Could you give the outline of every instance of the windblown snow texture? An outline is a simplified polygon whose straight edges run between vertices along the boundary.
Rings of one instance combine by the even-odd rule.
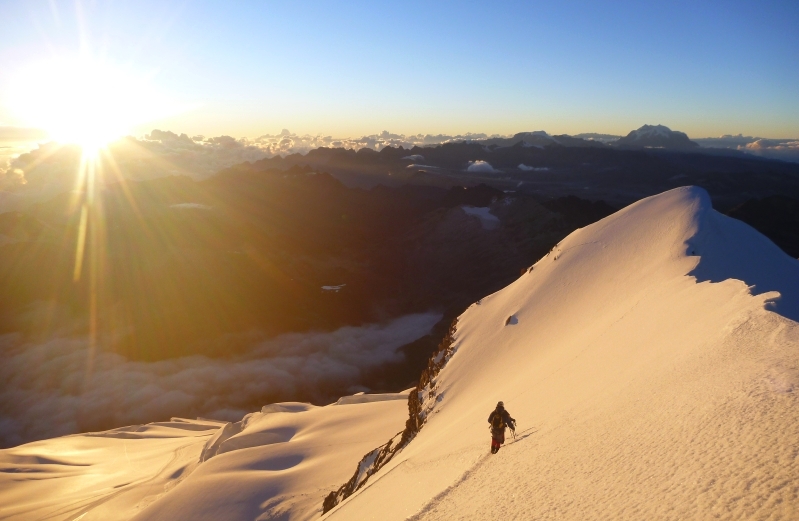
[[[350,463],[403,427],[408,393],[389,395],[365,396],[353,403],[320,407],[299,403],[271,404],[235,423],[177,419],[156,424],[140,425],[96,433],[69,436],[36,442],[0,451],[0,519],[27,521],[32,519],[97,521],[120,520],[190,520],[318,519],[324,494],[349,476]]]

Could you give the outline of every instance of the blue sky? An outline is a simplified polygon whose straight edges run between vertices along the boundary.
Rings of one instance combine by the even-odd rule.
[[[31,125],[7,97],[8,86],[33,63],[82,52],[141,74],[177,107],[172,113],[137,122],[132,132],[141,134],[153,128],[208,135],[255,136],[288,128],[294,132],[345,136],[376,133],[383,130],[400,133],[508,133],[542,129],[552,133],[601,132],[623,134],[646,123],[661,123],[697,137],[739,133],[769,137],[799,137],[799,1],[639,2],[280,2],[121,1],[0,0],[4,29],[0,37],[0,125]],[[57,91],[69,77],[56,77],[49,88]]]

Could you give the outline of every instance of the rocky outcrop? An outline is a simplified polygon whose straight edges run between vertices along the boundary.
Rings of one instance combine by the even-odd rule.
[[[421,372],[419,382],[409,395],[408,400],[409,417],[406,421],[405,429],[394,436],[386,443],[364,455],[351,478],[337,490],[330,493],[323,502],[323,515],[365,485],[369,478],[377,472],[384,466],[413,439],[423,426],[435,403],[436,395],[436,377],[455,352],[454,337],[456,332],[457,318],[451,324],[446,335],[428,361],[427,368]]]
[[[799,200],[781,195],[775,195],[759,199],[752,199],[730,210],[727,215],[745,222],[759,231],[770,239],[785,252],[792,257],[799,258]]]

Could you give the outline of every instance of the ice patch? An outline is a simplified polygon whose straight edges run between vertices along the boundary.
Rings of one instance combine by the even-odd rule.
[[[541,172],[547,171],[551,170],[547,167],[535,167],[526,165],[522,163],[518,165],[518,168],[523,171],[532,171]]]
[[[468,215],[476,217],[480,220],[483,229],[488,230],[493,230],[499,227],[501,223],[500,219],[494,215],[490,213],[490,208],[486,207],[476,207],[465,205],[460,208]]]

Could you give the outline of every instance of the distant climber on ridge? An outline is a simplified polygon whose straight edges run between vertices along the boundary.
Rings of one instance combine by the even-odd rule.
[[[507,426],[515,433],[516,420],[512,418],[508,412],[504,408],[504,403],[499,401],[494,411],[489,415],[488,420],[492,436],[491,449],[492,454],[496,454],[505,440],[505,430]]]

